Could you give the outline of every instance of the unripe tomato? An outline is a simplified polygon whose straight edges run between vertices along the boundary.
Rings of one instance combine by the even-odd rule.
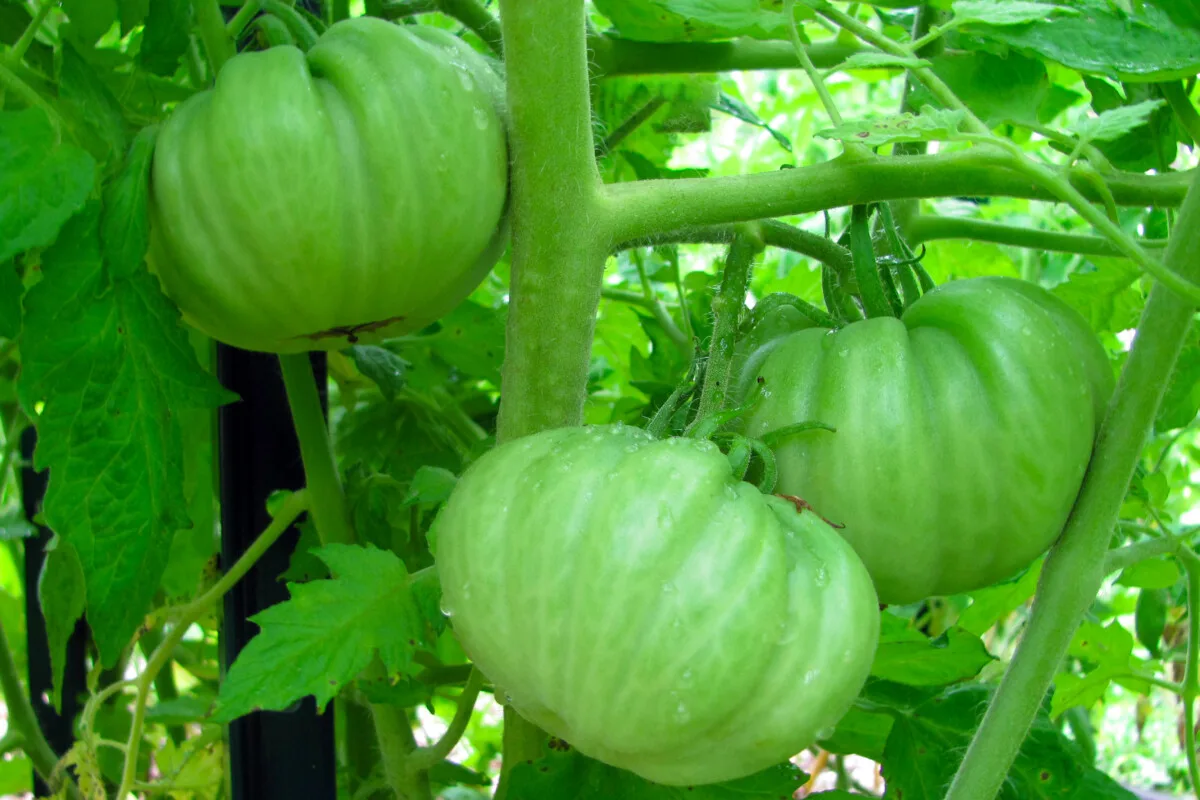
[[[445,608],[467,653],[523,716],[588,755],[666,785],[704,784],[743,777],[793,756],[840,720],[867,678],[878,636],[878,607],[868,574],[847,543],[815,515],[733,478],[727,458],[711,443],[687,439],[657,440],[639,429],[617,427],[561,428],[508,443],[484,455],[467,470],[435,523],[436,551]]]
[[[1114,383],[1107,357],[1084,319],[1054,296],[1033,284],[1013,279],[990,277],[951,282],[928,293],[897,318],[872,318],[838,329],[808,328],[774,339],[748,358],[742,387],[761,386],[762,398],[747,418],[746,433],[754,437],[799,421],[820,421],[836,427],[836,432],[815,430],[788,437],[776,447],[779,492],[799,496],[839,529],[869,567],[882,603],[902,603],[979,588],[1009,577],[1032,561],[1056,539],[1073,505],[1092,453],[1094,437]]]
[[[166,122],[158,139],[151,178],[151,266],[187,321],[220,341],[256,351],[293,352],[344,347],[348,342],[408,332],[428,325],[465,298],[478,284],[502,251],[507,190],[507,148],[499,108],[500,81],[483,58],[450,33],[422,26],[398,26],[375,18],[358,18],[333,24],[307,54],[288,46],[235,56],[223,68],[213,89],[186,100]]]

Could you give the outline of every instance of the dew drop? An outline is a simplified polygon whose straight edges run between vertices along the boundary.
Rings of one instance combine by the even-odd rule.
[[[481,108],[475,108],[473,113],[475,125],[479,130],[486,130],[490,124],[487,113]]]
[[[805,673],[804,678],[804,683],[809,684],[813,682],[818,676],[818,671],[815,669],[810,669]]]
[[[690,720],[691,716],[689,711],[684,703],[680,702],[676,707],[675,716],[677,722],[681,724],[685,724]]]

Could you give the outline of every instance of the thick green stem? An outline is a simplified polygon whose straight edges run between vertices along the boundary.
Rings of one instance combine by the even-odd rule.
[[[411,722],[403,710],[393,706],[381,705],[372,705],[376,734],[388,783],[403,800],[431,800],[432,794],[427,773],[424,769],[414,771],[410,760],[417,748],[412,732]]]
[[[218,0],[196,0],[193,5],[199,35],[205,47],[214,78],[226,62],[236,54],[234,42],[227,33],[223,17]]]
[[[1112,530],[1139,457],[1194,314],[1194,306],[1161,284],[1152,289],[1121,377],[1099,433],[1093,458],[1073,512],[1061,537],[1046,559],[1030,619],[1019,647],[951,785],[947,800],[990,800],[1000,788],[1058,668],[1081,617],[1095,597],[1103,577],[1102,569]],[[1190,278],[1200,277],[1200,178],[1197,174],[1183,204],[1165,257],[1168,267]]]
[[[512,243],[510,303],[497,439],[502,442],[549,428],[581,423],[592,341],[605,259],[614,242],[599,203],[600,178],[595,164],[589,88],[585,5],[583,0],[501,0],[500,9],[506,56],[507,101],[510,127]],[[511,765],[540,757],[546,737],[510,706],[505,709],[504,764],[498,795],[504,794]]]
[[[606,185],[603,190],[604,204],[612,213],[614,241],[636,240],[668,232],[719,224],[801,214],[864,203],[911,198],[968,196],[1002,196],[1049,200],[1059,199],[1053,192],[1012,171],[1012,158],[1008,153],[978,148],[969,151],[879,159],[839,158],[818,165],[738,176],[689,179],[659,179]],[[1121,205],[1171,207],[1181,203],[1191,177],[1191,172],[1153,176],[1119,173],[1105,177],[1113,198]],[[1077,188],[1086,198],[1101,199],[1095,187],[1077,170],[1059,173],[1078,181]]]
[[[23,748],[39,777],[54,789],[57,785],[51,780],[58,758],[46,740],[40,728],[33,708],[22,684],[9,642],[2,624],[0,624],[0,686],[7,709],[9,729],[20,734],[24,740]]]
[[[701,421],[724,408],[729,385],[735,341],[745,303],[745,296],[754,257],[762,249],[762,243],[755,230],[737,234],[730,246],[723,270],[721,286],[712,304],[715,321],[705,372],[705,378],[696,415],[696,422]]]
[[[322,544],[336,543],[353,544],[355,539],[333,452],[328,436],[326,423],[308,353],[280,355],[279,361],[296,432],[298,437],[310,500],[311,514]]]
[[[925,215],[918,215],[911,218],[904,229],[911,244],[946,239],[968,239],[1040,250],[1115,257],[1124,255],[1109,240],[1103,237],[1041,230],[981,220]],[[1144,240],[1139,243],[1143,249],[1157,249],[1166,247],[1166,240]]]
[[[501,7],[506,52],[507,96],[511,133],[512,279],[498,435],[504,441],[547,428],[577,424],[581,421],[593,331],[605,258],[612,245],[597,199],[601,182],[594,161],[582,0],[503,0]]]
[[[1181,548],[1179,556],[1185,568],[1187,577],[1188,633],[1185,673],[1180,693],[1184,708],[1185,726],[1185,756],[1193,793],[1200,796],[1200,766],[1197,761],[1197,751],[1195,729],[1195,701],[1200,689],[1200,625],[1200,557],[1187,546]]]

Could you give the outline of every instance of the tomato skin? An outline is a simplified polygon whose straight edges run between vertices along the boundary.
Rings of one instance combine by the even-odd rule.
[[[734,779],[781,762],[803,749],[841,718],[867,678],[878,636],[878,606],[869,576],[849,546],[816,516],[733,478],[726,458],[711,443],[685,439],[657,440],[637,428],[599,426],[548,431],[503,445],[470,466],[435,523],[437,562],[446,610],[466,651],[523,716],[588,755],[662,784],[691,785]]]
[[[507,193],[507,143],[497,103],[502,88],[485,60],[448,32],[402,27],[373,18],[357,18],[333,24],[306,55],[293,46],[237,55],[226,64],[213,88],[183,102],[161,128],[151,177],[151,268],[189,323],[219,340],[247,349],[276,352],[330,349],[422,328],[455,306],[476,287],[503,250]]]
[[[1038,286],[1013,279],[992,277],[951,282],[925,295],[899,318],[877,318],[856,322],[834,332],[818,328],[797,331],[768,343],[765,355],[750,358],[743,386],[761,383],[764,399],[747,417],[745,433],[755,437],[794,422],[816,420],[835,426],[836,432],[815,431],[791,437],[777,446],[778,492],[800,496],[827,519],[836,522],[871,571],[881,602],[898,604],[979,588],[1009,577],[1033,561],[1056,539],[1073,505],[1091,456],[1095,433],[1114,384],[1105,353],[1082,317]]]

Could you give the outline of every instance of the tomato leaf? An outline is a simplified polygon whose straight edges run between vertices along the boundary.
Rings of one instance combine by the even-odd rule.
[[[115,278],[126,278],[141,266],[148,248],[149,236],[148,200],[150,169],[157,127],[149,126],[141,130],[134,141],[121,173],[106,187],[104,194],[104,209],[101,216],[101,235],[103,255],[109,269]]]
[[[370,345],[355,345],[350,347],[348,353],[353,360],[357,369],[367,378],[376,384],[385,398],[389,401],[394,400],[397,392],[405,386],[406,382],[405,374],[409,364],[402,358],[386,348]]]
[[[157,592],[175,531],[188,527],[180,461],[181,435],[174,408],[213,408],[234,398],[200,367],[175,310],[161,293],[156,279],[142,269],[124,277],[112,277],[101,256],[98,204],[92,204],[65,227],[56,244],[42,255],[43,279],[26,294],[22,346],[23,370],[18,388],[25,408],[32,410],[42,400],[46,406],[37,418],[36,467],[51,469],[43,512],[50,527],[76,549],[87,585],[88,617],[105,664],[115,663]]]
[[[95,162],[87,152],[70,144],[58,144],[48,117],[42,109],[33,108],[15,112],[0,112],[0,263],[6,262],[16,254],[34,247],[43,247],[53,242],[63,224],[82,207],[92,189],[95,178]]]
[[[16,338],[20,332],[22,315],[21,300],[24,291],[21,278],[12,262],[0,262],[0,337],[11,339]]]
[[[666,786],[649,782],[630,772],[615,768],[584,756],[560,740],[552,739],[550,750],[545,757],[531,764],[520,764],[513,768],[508,796],[513,800],[557,800],[567,797],[579,800],[701,800],[776,800],[781,797],[791,797],[808,776],[790,763],[781,764],[736,781],[692,787]]]
[[[786,16],[759,0],[728,0],[718,3],[707,0],[598,0],[595,4],[598,10],[610,19],[625,38],[656,42],[717,40],[745,36],[763,39],[782,39],[788,36]],[[801,16],[812,17],[812,11],[802,7],[796,9]]]
[[[959,137],[959,127],[965,118],[965,111],[939,110],[928,105],[922,108],[919,115],[905,114],[848,121],[834,128],[818,131],[817,137],[859,143],[873,148],[889,143],[952,140]]]
[[[56,536],[48,546],[37,586],[38,600],[45,622],[51,666],[51,678],[52,684],[51,701],[56,711],[62,713],[62,680],[66,665],[66,654],[68,642],[75,630],[77,621],[83,616],[86,602],[84,576],[78,556],[71,545]]]
[[[391,675],[412,673],[414,650],[433,646],[425,637],[421,616],[404,563],[389,551],[334,543],[315,551],[336,577],[304,584],[290,584],[291,598],[252,617],[262,630],[237,657],[221,687],[215,721],[226,722],[257,709],[278,710],[307,695],[314,695],[321,709],[378,654]]]
[[[175,72],[188,46],[192,7],[191,0],[150,0],[139,57],[141,65],[150,72],[162,76],[170,76]]]
[[[889,613],[881,614],[882,623],[880,641],[871,670],[871,676],[899,683],[918,686],[943,685],[969,679],[977,675],[993,658],[987,651],[979,637],[960,628],[952,628],[941,636],[931,640],[909,626],[907,622]]]
[[[1175,585],[1180,580],[1180,569],[1174,561],[1163,558],[1152,558],[1135,563],[1125,568],[1117,579],[1117,583],[1122,585],[1147,589],[1167,589]]]
[[[118,9],[115,0],[62,0],[62,6],[73,26],[75,35],[83,42],[93,43],[107,32],[116,21]]]
[[[1137,639],[1147,650],[1153,658],[1161,658],[1161,640],[1166,624],[1170,600],[1169,592],[1159,589],[1143,589],[1139,594],[1135,614],[1135,628]]]
[[[120,104],[92,65],[88,64],[72,42],[66,39],[63,44],[61,67],[59,77],[59,95],[64,113],[69,112],[79,139],[93,156],[103,164],[125,153],[128,139],[127,126]]]
[[[1042,560],[1040,559],[1017,580],[981,589],[969,593],[973,602],[961,613],[957,622],[958,627],[980,636],[995,624],[1021,606],[1033,596],[1041,573]]]

